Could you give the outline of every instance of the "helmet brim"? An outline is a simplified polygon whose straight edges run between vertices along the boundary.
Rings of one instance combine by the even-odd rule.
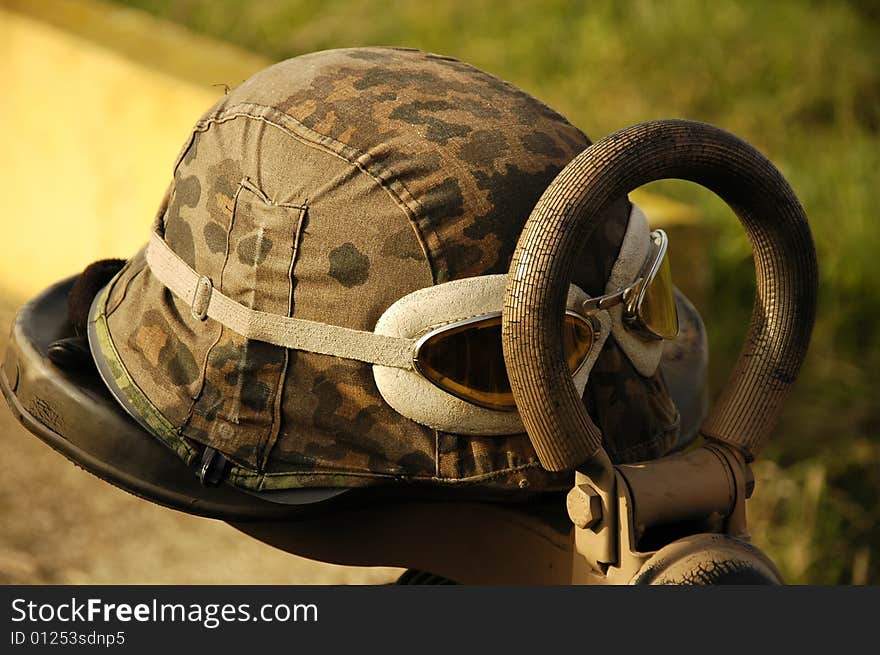
[[[65,371],[52,364],[47,355],[49,344],[64,335],[67,329],[66,304],[68,294],[75,278],[68,278],[50,287],[22,308],[15,319],[7,349],[6,360],[0,370],[0,386],[12,411],[24,426],[43,441],[92,474],[133,494],[161,505],[189,513],[229,521],[292,519],[334,505],[351,490],[343,488],[246,492],[228,485],[206,486],[201,483],[193,470],[124,411],[120,398],[95,370]],[[98,370],[107,364],[96,356]]]
[[[121,393],[113,393],[112,377],[98,374],[106,365],[101,356],[93,352],[97,370],[65,371],[51,363],[47,355],[49,344],[65,335],[67,330],[66,299],[75,277],[57,282],[23,307],[15,318],[6,353],[6,360],[0,367],[0,388],[15,416],[32,433],[79,466],[102,479],[137,496],[188,513],[233,522],[302,519],[365,501],[371,489],[319,488],[261,491],[248,491],[225,484],[204,486],[191,468],[125,411]],[[682,412],[682,433],[676,450],[692,441],[705,411],[705,334],[698,314],[682,295],[677,293],[679,311],[686,328],[664,356],[664,373]]]

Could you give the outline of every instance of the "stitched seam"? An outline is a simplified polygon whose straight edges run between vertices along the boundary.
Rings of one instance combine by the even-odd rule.
[[[223,292],[223,284],[230,258],[230,241],[232,232],[235,228],[235,219],[238,212],[241,192],[245,190],[253,194],[257,199],[265,204],[272,205],[265,193],[255,187],[246,176],[240,182],[234,197],[233,210],[227,235],[227,242],[226,257],[220,273],[219,289]],[[267,452],[266,445],[272,438],[272,434],[278,425],[276,421],[276,407],[273,406],[272,420],[266,430],[260,430],[258,435],[259,439],[257,445],[258,461],[263,458],[263,453]],[[236,385],[237,392],[233,398],[235,419],[226,419],[235,425],[239,425],[238,414],[241,404],[241,387],[245,382],[240,376]],[[283,347],[285,362],[276,387],[283,386],[283,377],[289,350]],[[245,350],[245,359],[247,356],[247,344]],[[294,255],[292,252],[291,268]],[[239,369],[238,376],[243,375]],[[226,329],[225,325],[221,332]]]
[[[290,353],[289,349],[283,348],[284,360],[277,386],[275,401],[273,409],[273,420],[272,433],[264,445],[264,451],[261,458],[261,467],[267,466],[272,451],[279,437],[283,419],[282,410],[284,389],[287,382],[287,373],[289,365]],[[289,287],[287,316],[292,316],[294,311],[295,277],[295,268],[300,252],[301,241],[307,209],[300,206],[297,224],[294,230],[293,249],[288,274],[288,283]]]
[[[105,311],[105,315],[109,318],[114,313],[122,306],[127,295],[130,286],[134,280],[136,278],[147,269],[146,262],[144,261],[140,268],[127,278],[121,293],[121,296],[114,306],[109,312]],[[114,280],[114,286],[118,281],[119,280]],[[109,299],[109,292],[108,294],[108,301]]]
[[[540,468],[539,462],[531,462],[487,473],[458,478],[451,478],[426,475],[405,475],[389,473],[346,471],[328,471],[318,472],[314,471],[262,473],[236,465],[231,466],[228,474],[230,478],[249,480],[253,480],[262,487],[262,481],[270,479],[276,480],[293,479],[314,476],[350,477],[359,478],[430,481],[449,484],[479,482],[504,477],[510,474],[526,470]]]
[[[187,415],[179,429],[182,431],[188,427],[193,417],[195,405],[203,393],[207,380],[207,373],[208,363],[210,356],[221,340],[226,326],[219,324],[217,335],[213,342],[206,350],[203,362],[201,374],[200,388],[192,399]],[[226,233],[226,239],[224,256],[224,260],[221,266],[217,287],[222,293],[223,274],[229,261],[230,251],[230,240],[234,222],[235,210],[238,200],[238,196],[242,188],[244,180],[240,181],[239,185],[234,195],[232,213],[229,219],[229,223]]]
[[[241,117],[262,121],[275,127],[308,146],[323,150],[345,161],[370,177],[374,182],[388,193],[399,207],[403,210],[416,234],[431,271],[435,284],[446,278],[446,265],[441,269],[432,254],[427,241],[432,241],[438,258],[442,259],[439,236],[432,230],[423,228],[420,217],[422,212],[421,204],[402,181],[396,180],[392,183],[385,182],[384,177],[389,171],[373,161],[367,153],[314,130],[293,117],[273,107],[252,103],[241,103],[197,122],[193,132],[203,132],[208,130],[212,124],[218,124]],[[395,184],[403,190],[408,199],[395,189]],[[265,113],[254,113],[251,108],[261,110]],[[350,151],[354,157],[347,155],[345,151]],[[282,123],[292,123],[290,127]]]

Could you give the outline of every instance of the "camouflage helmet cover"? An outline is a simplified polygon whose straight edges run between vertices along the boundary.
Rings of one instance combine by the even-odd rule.
[[[512,85],[451,58],[398,48],[362,48],[319,52],[284,61],[258,73],[220,100],[196,125],[176,162],[172,184],[156,224],[173,250],[226,295],[254,309],[371,332],[386,307],[415,290],[461,278],[506,272],[522,226],[545,187],[590,140],[560,115]],[[395,412],[379,394],[369,364],[247,340],[216,321],[195,319],[188,304],[169,293],[150,271],[141,250],[96,299],[92,317],[98,352],[121,400],[149,430],[190,463],[209,445],[231,460],[227,480],[243,488],[350,487],[401,481],[446,485],[470,483],[475,492],[566,489],[569,476],[543,471],[527,435],[477,436],[435,431]],[[664,455],[678,436],[678,415],[660,374],[642,377],[610,337],[593,369],[583,400],[605,436],[605,447],[618,462]],[[592,295],[602,294],[626,228],[630,205],[622,198],[584,248],[573,282]]]

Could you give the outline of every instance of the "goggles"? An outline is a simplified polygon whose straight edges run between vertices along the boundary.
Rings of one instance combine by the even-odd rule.
[[[436,386],[459,398],[486,408],[505,411],[515,411],[516,407],[507,375],[501,344],[501,311],[496,311],[454,322],[431,330],[416,341],[413,357],[415,369]],[[592,314],[622,304],[624,320],[629,328],[651,339],[672,339],[678,334],[678,319],[667,252],[668,238],[664,231],[658,229],[651,233],[651,248],[638,277],[633,283],[613,293],[583,300],[574,310],[566,309],[562,337],[565,359],[573,376],[582,368],[601,331],[601,326]]]
[[[155,277],[174,294],[190,304],[192,314],[197,320],[213,319],[245,337],[284,347],[372,363],[376,385],[387,403],[404,416],[439,430],[482,435],[520,433],[523,429],[517,413],[504,362],[501,334],[501,306],[507,275],[501,274],[461,279],[414,291],[391,305],[370,332],[258,311],[239,303],[215,289],[210,279],[197,273],[171,249],[157,230],[153,232],[145,259]],[[592,299],[574,284],[569,288],[562,339],[566,360],[579,392],[583,393],[590,370],[611,332],[639,371],[648,376],[656,370],[662,349],[662,340],[674,337],[679,329],[667,251],[668,239],[662,229],[649,233],[643,214],[634,206],[624,243],[609,280],[610,293]]]

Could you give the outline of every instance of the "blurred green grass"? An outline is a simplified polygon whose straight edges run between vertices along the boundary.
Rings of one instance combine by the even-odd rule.
[[[682,117],[715,123],[750,141],[776,163],[800,197],[812,224],[820,265],[820,309],[809,358],[774,439],[757,468],[758,488],[750,507],[755,538],[776,559],[788,581],[800,583],[880,583],[880,348],[875,346],[880,320],[880,276],[876,275],[880,225],[874,214],[880,190],[880,1],[846,2],[828,0],[719,2],[688,0],[665,2],[467,0],[444,2],[358,2],[354,0],[115,0],[277,59],[326,48],[362,45],[405,45],[455,56],[519,85],[566,115],[595,139],[630,124],[663,117]],[[709,290],[700,308],[710,331],[712,387],[717,390],[727,376],[748,323],[754,286],[749,244],[737,222],[721,202],[705,191],[681,182],[662,182],[651,188],[700,207],[711,228]]]

